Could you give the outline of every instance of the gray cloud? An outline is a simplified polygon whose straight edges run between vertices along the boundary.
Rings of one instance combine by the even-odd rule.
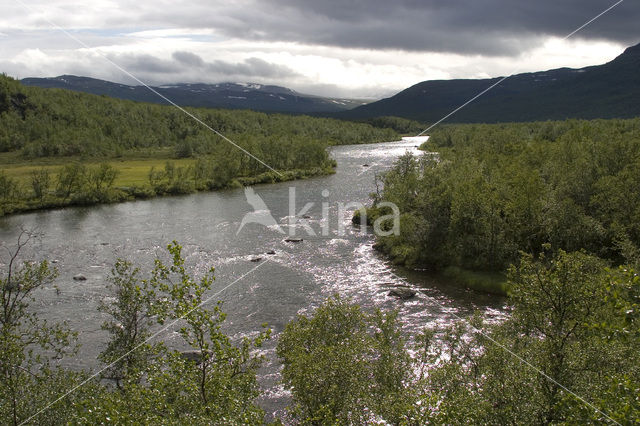
[[[500,0],[321,0],[259,0],[250,3],[247,7],[229,6],[211,6],[211,13],[205,13],[206,5],[195,6],[196,12],[186,9],[173,16],[185,26],[213,28],[226,35],[243,39],[271,41],[294,41],[331,46],[418,51],[452,52],[466,54],[513,55],[534,45],[548,35],[563,37],[614,3],[601,0],[548,0],[526,1]],[[636,44],[639,40],[640,5],[637,1],[627,0],[580,32],[578,36],[585,39],[609,40],[623,44]],[[151,22],[167,21],[161,12],[154,12],[144,18]]]
[[[544,55],[543,49],[550,36],[562,37],[613,4],[615,0],[236,0],[192,0],[187,4],[141,0],[132,4],[117,0],[97,9],[88,6],[70,14],[67,2],[60,0],[33,0],[45,5],[47,19],[70,31],[87,44],[108,53],[110,59],[150,83],[245,81],[284,85],[306,92],[355,96],[380,96],[422,80],[433,78],[456,78],[505,75],[517,71],[544,69],[562,66],[582,66],[612,59],[623,46],[639,43],[640,1],[627,0],[575,36],[588,41],[609,41],[610,56],[601,50],[592,62],[582,61],[590,54],[564,51],[570,44]],[[27,15],[17,6],[9,4],[0,18],[0,70],[18,76],[48,76],[70,73],[135,84],[92,51],[79,51],[77,42],[55,30],[37,14]],[[455,53],[464,57],[429,55],[424,52]],[[271,44],[279,41],[298,43],[294,46]],[[575,43],[583,48],[593,43]]]
[[[142,54],[122,54],[113,59],[114,62],[131,72],[136,73],[174,74],[172,73],[178,73],[181,69],[180,64],[175,61],[164,60],[150,55]]]
[[[303,39],[330,44],[364,47],[398,48],[402,49],[497,54],[519,51],[527,44],[526,40],[548,35],[564,36],[611,5],[614,1],[590,0],[548,0],[526,1],[500,0],[361,0],[345,1],[333,0],[266,0],[277,5],[295,11],[304,17],[306,31],[298,31]],[[639,41],[640,4],[636,1],[626,1],[582,31],[579,37],[610,40],[624,43],[631,43]],[[277,34],[277,29],[273,28],[273,33]]]
[[[203,67],[205,64],[204,60],[199,56],[193,53],[184,51],[177,51],[172,54],[172,58],[181,64],[193,67]]]
[[[221,60],[215,60],[209,63],[205,62],[200,56],[190,52],[181,51],[177,51],[172,54],[175,63],[193,68],[198,68],[216,74],[235,76],[273,78],[288,78],[300,75],[288,67],[270,63],[260,58],[250,57],[239,63],[233,63]],[[159,60],[149,63],[150,67],[145,71],[150,71],[154,72],[154,66]],[[170,72],[174,72],[173,66],[166,66]]]
[[[253,77],[258,76],[266,78],[287,78],[294,77],[299,75],[288,67],[270,63],[259,58],[252,57],[244,60],[242,63],[234,64],[219,60],[214,61],[206,67],[213,72],[231,75],[237,75]]]
[[[219,60],[208,62],[195,53],[184,51],[174,51],[170,59],[164,59],[145,54],[128,54],[110,55],[110,59],[124,68],[137,75],[143,76],[153,82],[182,81],[211,81],[218,81],[228,79],[238,79],[243,80],[250,79],[283,79],[300,77],[300,75],[288,67],[282,65],[270,63],[262,59],[253,57],[245,59],[241,62],[235,63]]]

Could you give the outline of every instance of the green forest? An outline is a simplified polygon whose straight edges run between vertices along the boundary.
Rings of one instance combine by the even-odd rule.
[[[397,262],[411,267],[439,271],[474,271],[488,274],[504,272],[520,258],[521,252],[532,254],[582,250],[618,265],[634,259],[640,246],[640,119],[525,123],[499,125],[460,125],[444,127],[435,132],[423,148],[427,152],[419,157],[408,154],[400,158],[392,169],[382,177],[383,189],[373,195],[373,202],[390,201],[398,206],[402,214],[400,235],[379,238],[376,245]],[[369,216],[379,214],[374,207]]]
[[[261,113],[249,111],[200,109],[188,108],[189,112],[264,163],[257,161],[175,107],[133,102],[65,90],[28,87],[6,76],[0,76],[0,214],[68,205],[84,205],[128,200],[167,194],[179,194],[259,183],[267,183],[329,173],[334,165],[325,149],[332,145],[366,143],[396,140],[399,134],[390,127],[399,125],[397,120],[391,120],[386,128],[380,127],[387,122],[374,122],[379,126],[329,119]]]

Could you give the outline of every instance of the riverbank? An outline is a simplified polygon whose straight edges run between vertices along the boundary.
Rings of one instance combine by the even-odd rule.
[[[184,159],[157,158],[138,158],[127,160],[117,160],[99,163],[95,162],[70,162],[66,164],[47,162],[36,164],[19,163],[12,165],[2,164],[2,174],[0,178],[15,188],[12,195],[6,194],[0,207],[0,216],[62,208],[72,206],[90,206],[148,199],[158,197],[204,192],[289,181],[327,175],[335,173],[334,162],[324,167],[313,167],[306,169],[295,169],[276,172],[270,171],[251,176],[238,176],[216,181],[208,180],[204,178],[198,179],[199,160],[191,158]],[[69,176],[71,170],[87,176],[76,178],[78,186],[82,180],[88,187],[72,192],[60,187],[61,175],[65,173]],[[114,179],[109,183],[104,181],[102,187],[93,186],[101,170],[111,173]],[[39,185],[39,189],[30,191],[26,189]],[[53,182],[57,183],[55,188]]]
[[[448,266],[434,273],[452,284],[470,289],[478,292],[501,296],[508,296],[508,287],[506,274],[499,272],[475,271],[461,268],[456,266]],[[389,257],[394,264],[412,269],[413,265],[410,256],[405,251],[389,249],[383,242],[379,241],[374,246],[375,249]],[[367,226],[372,226],[381,216],[389,213],[375,207],[367,207],[365,217]],[[356,225],[360,225],[363,212],[358,210],[353,213],[352,222]]]

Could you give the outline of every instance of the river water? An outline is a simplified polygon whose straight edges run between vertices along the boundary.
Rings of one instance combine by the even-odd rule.
[[[290,398],[279,383],[279,366],[274,350],[278,334],[295,315],[307,313],[332,294],[340,293],[367,308],[398,309],[404,330],[411,334],[425,327],[445,325],[481,309],[489,319],[503,318],[504,300],[466,290],[424,273],[408,271],[393,266],[372,248],[374,237],[351,225],[351,213],[340,206],[356,202],[366,203],[375,188],[374,175],[389,168],[397,157],[408,151],[417,152],[413,143],[393,142],[379,144],[332,147],[330,152],[337,162],[337,172],[333,175],[305,180],[253,187],[255,193],[264,203],[277,223],[269,227],[248,222],[238,233],[244,214],[255,212],[241,189],[163,198],[87,208],[69,208],[0,218],[0,239],[6,247],[14,247],[20,228],[35,230],[41,234],[26,251],[28,258],[53,260],[60,274],[56,282],[58,289],[48,288],[37,294],[37,301],[33,306],[40,316],[51,321],[67,320],[71,328],[79,332],[80,351],[75,358],[64,362],[67,367],[96,370],[99,366],[95,356],[103,349],[106,336],[99,326],[105,319],[96,309],[98,302],[108,295],[105,284],[116,258],[131,259],[143,272],[151,270],[154,256],[164,256],[167,243],[176,240],[184,247],[188,266],[196,276],[216,266],[214,292],[229,286],[218,295],[227,313],[227,332],[236,338],[254,335],[266,321],[275,335],[265,346],[266,362],[259,379],[265,391],[260,403],[270,413],[276,413],[287,405]],[[408,285],[418,290],[418,296],[405,302],[387,296],[389,285]],[[304,239],[297,243],[286,242],[279,230]],[[295,216],[309,216],[291,225],[291,207]],[[177,336],[169,329],[162,337],[170,341]],[[85,274],[87,281],[73,281],[73,275]],[[313,203],[307,211],[302,211],[306,203]],[[263,258],[260,262],[251,262],[257,257]],[[272,249],[276,255],[266,255]]]

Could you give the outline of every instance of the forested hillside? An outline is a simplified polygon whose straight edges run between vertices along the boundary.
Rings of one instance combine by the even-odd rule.
[[[128,151],[159,147],[174,147],[178,150],[206,153],[213,152],[221,140],[179,110],[152,104],[138,103],[64,90],[48,90],[24,86],[4,75],[0,80],[0,133],[0,152],[19,151],[27,158],[50,156],[85,155],[116,156]],[[273,154],[273,141],[280,142],[282,138],[289,138],[299,143],[318,140],[328,145],[383,141],[396,136],[391,132],[377,129],[371,126],[334,120],[240,111],[201,109],[190,109],[207,124],[234,140],[246,148],[257,150],[254,154],[259,157],[264,153]],[[273,157],[287,153],[287,147],[283,146]],[[262,144],[269,140],[268,148]]]
[[[189,109],[190,112],[277,171],[272,171],[174,107],[120,100],[64,90],[27,87],[3,75],[0,80],[0,198],[5,212],[69,204],[89,204],[171,193],[183,193],[258,182],[269,182],[327,172],[332,163],[325,149],[331,145],[394,140],[398,136],[395,131],[366,124],[300,116],[296,117],[234,110]],[[134,159],[138,161],[133,165],[125,163]],[[126,174],[128,179],[118,179]]]

